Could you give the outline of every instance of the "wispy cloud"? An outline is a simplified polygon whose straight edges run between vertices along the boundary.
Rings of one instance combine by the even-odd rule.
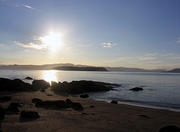
[[[105,48],[111,48],[117,44],[110,42],[105,42],[101,44],[103,45],[102,46]]]
[[[31,7],[33,6],[23,4],[22,6],[26,8],[34,10],[36,8]]]
[[[40,43],[36,43],[32,42],[28,43],[23,43],[15,41],[15,44],[24,48],[29,48],[39,50],[46,50],[47,49],[47,45]]]

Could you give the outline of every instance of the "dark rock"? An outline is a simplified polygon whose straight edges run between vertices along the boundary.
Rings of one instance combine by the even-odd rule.
[[[47,82],[43,80],[34,80],[32,83],[32,87],[35,89],[40,90],[44,90],[48,88],[49,86],[50,88],[50,84]]]
[[[135,87],[129,90],[136,91],[142,91],[144,89],[140,87]]]
[[[83,112],[83,113],[80,114],[84,115],[89,115],[87,113]]]
[[[58,94],[78,94],[92,92],[96,92],[107,91],[111,90],[115,87],[117,87],[117,84],[106,83],[102,82],[90,81],[82,80],[80,81],[74,81],[67,83],[69,82],[62,82],[64,83],[58,82],[60,83],[54,83],[51,87],[54,92]]]
[[[29,77],[24,78],[27,80],[33,80],[33,78]]]
[[[20,120],[23,121],[28,121],[38,119],[40,117],[38,113],[34,111],[22,111],[20,115]]]
[[[0,105],[0,121],[4,119],[5,115],[5,111]]]
[[[32,91],[33,90],[31,85],[28,83],[23,82],[22,80],[18,79],[11,80],[6,78],[0,78],[0,91],[9,91],[7,92],[12,91],[17,91],[15,92],[22,91]]]
[[[150,117],[146,115],[138,115],[138,116],[148,119],[150,119]]]
[[[66,102],[65,100],[67,108],[71,107],[72,103],[73,103],[70,99],[66,99]]]
[[[22,106],[18,103],[10,103],[7,109],[6,108],[6,113],[9,114],[17,114],[19,111],[18,107],[20,107]]]
[[[32,100],[32,104],[33,102],[34,104],[42,102],[42,100],[37,98],[33,98]]]
[[[54,101],[44,101],[36,103],[36,105],[34,106],[47,109],[63,109],[67,107],[65,101],[61,100],[56,100]]]
[[[94,105],[90,105],[90,108],[94,108],[95,106]]]
[[[55,87],[59,84],[57,82],[53,81],[51,81],[51,87]]]
[[[47,96],[54,96],[51,94],[47,94]]]
[[[42,89],[39,91],[44,92],[45,92],[45,89]]]
[[[2,96],[4,97],[0,97],[0,102],[7,102],[11,100],[11,96]]]
[[[79,103],[75,102],[72,102],[71,107],[73,109],[78,111],[82,111],[83,110],[83,106]]]
[[[79,96],[82,98],[88,98],[90,96],[87,94],[83,94]]]
[[[6,110],[6,113],[9,114],[17,114],[19,111],[18,107],[21,107],[21,104],[20,103],[16,103],[12,102],[12,104],[11,102]]]
[[[112,100],[111,103],[114,104],[118,104],[118,101],[114,100]]]
[[[167,126],[163,127],[158,131],[161,132],[180,132],[180,128],[176,126],[172,125]]]

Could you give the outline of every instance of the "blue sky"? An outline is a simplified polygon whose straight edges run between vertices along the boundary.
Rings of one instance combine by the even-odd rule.
[[[180,0],[37,0],[0,0],[0,64],[35,64],[58,63],[70,63],[103,66],[116,66],[135,67],[152,69],[157,68],[169,68],[180,67]],[[53,52],[49,50],[49,47],[42,47],[43,43],[40,38],[45,38],[51,32],[62,34],[63,47],[59,44],[55,45]]]

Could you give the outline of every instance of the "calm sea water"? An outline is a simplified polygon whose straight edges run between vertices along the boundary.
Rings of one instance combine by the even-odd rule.
[[[18,78],[23,79],[28,76],[32,77],[35,79],[43,79],[47,81],[61,81],[84,80],[90,80],[108,82],[121,84],[122,86],[115,89],[115,90],[107,92],[95,93],[90,93],[90,98],[93,98],[98,100],[102,100],[109,101],[113,99],[117,100],[121,103],[125,103],[135,105],[141,105],[151,107],[155,107],[166,108],[176,110],[180,110],[180,74],[170,73],[163,73],[129,72],[106,72],[72,71],[66,71],[44,70],[0,70],[0,77],[8,78],[13,79]],[[129,90],[129,89],[137,86],[142,87],[145,89],[143,91],[135,92]]]

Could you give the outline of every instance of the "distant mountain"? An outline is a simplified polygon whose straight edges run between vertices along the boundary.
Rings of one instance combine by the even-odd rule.
[[[107,71],[107,69],[103,67],[88,66],[84,65],[76,65],[69,63],[62,63],[58,64],[53,64],[37,65],[15,65],[17,64],[13,65],[0,65],[0,69],[16,70],[62,70],[77,71]]]
[[[59,66],[61,67],[56,67],[53,69],[60,70],[74,71],[107,71],[107,69],[103,67],[99,67],[87,66]]]
[[[109,71],[114,71],[127,72],[162,72],[166,70],[160,69],[156,69],[150,70],[138,68],[134,68],[120,67],[107,67],[105,68]]]
[[[61,63],[57,64],[52,64],[36,65],[15,65],[17,64],[13,65],[0,65],[0,69],[17,70],[55,70],[53,69],[57,70],[61,70],[78,71],[111,71],[128,72],[167,72],[166,70],[160,69],[150,70],[138,68],[134,68],[120,67],[99,67],[95,66],[79,65],[75,65],[71,63]]]
[[[168,71],[166,72],[176,73],[180,73],[180,68],[176,68]]]

